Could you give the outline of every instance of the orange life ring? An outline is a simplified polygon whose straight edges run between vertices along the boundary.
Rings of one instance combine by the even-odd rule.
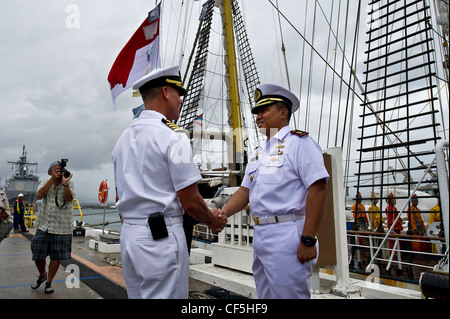
[[[104,203],[107,201],[108,193],[108,185],[106,181],[102,181],[100,184],[98,195],[99,202],[103,204]]]

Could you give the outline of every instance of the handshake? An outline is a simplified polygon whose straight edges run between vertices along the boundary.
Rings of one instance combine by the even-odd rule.
[[[206,223],[208,227],[212,232],[217,233],[221,232],[226,225],[227,223],[227,216],[223,211],[216,209],[218,208],[214,208],[210,211],[212,216],[209,216],[209,221],[210,222]]]

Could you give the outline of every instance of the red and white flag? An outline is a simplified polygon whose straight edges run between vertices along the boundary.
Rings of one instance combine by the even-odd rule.
[[[121,51],[117,57],[112,67],[108,76],[113,103],[115,109],[115,102],[116,98],[119,94],[133,85],[140,78],[154,69],[160,67],[159,40],[160,3],[153,10],[148,13],[148,16]]]

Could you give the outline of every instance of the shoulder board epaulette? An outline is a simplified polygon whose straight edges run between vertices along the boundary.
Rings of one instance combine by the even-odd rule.
[[[296,135],[300,137],[303,137],[308,135],[309,133],[304,131],[298,130],[291,130],[290,132],[291,134]]]
[[[174,123],[164,118],[162,118],[161,121],[171,129],[178,132],[184,132],[184,130],[180,127]]]

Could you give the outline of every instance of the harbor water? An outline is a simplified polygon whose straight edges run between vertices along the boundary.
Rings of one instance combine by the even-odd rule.
[[[82,208],[82,220],[85,227],[91,227],[95,228],[102,229],[102,224],[104,219],[107,224],[104,229],[106,229],[115,231],[120,232],[122,224],[121,224],[119,215],[118,211],[114,208],[107,207],[104,210],[102,206],[98,208]],[[80,215],[76,209],[74,215],[74,221],[80,221]]]

